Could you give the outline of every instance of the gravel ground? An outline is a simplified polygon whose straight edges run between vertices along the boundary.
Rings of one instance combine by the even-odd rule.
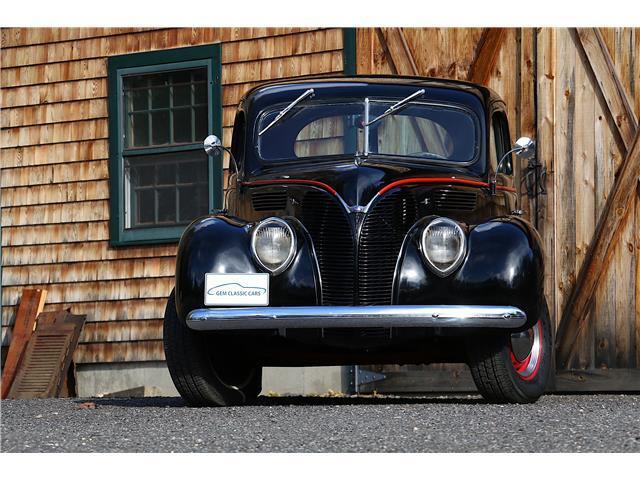
[[[199,409],[187,408],[179,398],[6,400],[1,402],[1,447],[3,452],[431,452],[640,452],[640,395],[610,395],[564,396],[547,395],[533,405],[489,405],[476,396],[440,397],[260,397],[258,405],[229,408]],[[96,408],[86,408],[82,402],[93,402]]]

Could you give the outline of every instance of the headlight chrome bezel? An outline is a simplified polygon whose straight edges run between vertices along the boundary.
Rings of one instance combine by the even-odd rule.
[[[276,217],[268,217],[255,224],[251,233],[251,248],[252,256],[261,268],[274,275],[281,273],[289,267],[293,260],[297,251],[297,241],[294,229],[283,219]],[[269,266],[262,261],[256,250],[256,236],[260,229],[268,225],[274,223],[287,229],[291,237],[291,244],[285,261],[281,265],[276,268]]]
[[[465,230],[461,227],[459,223],[446,217],[438,217],[427,224],[423,229],[420,239],[420,248],[422,255],[431,271],[441,277],[445,277],[456,271],[466,256],[467,250],[467,236]],[[452,227],[459,232],[461,240],[461,245],[453,263],[443,270],[435,264],[429,256],[426,246],[426,238],[430,229],[436,226],[445,224]]]

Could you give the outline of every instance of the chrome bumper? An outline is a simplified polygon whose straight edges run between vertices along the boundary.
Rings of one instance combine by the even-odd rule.
[[[189,313],[186,324],[193,330],[232,330],[294,328],[338,328],[399,327],[486,328],[518,328],[526,323],[526,314],[520,309],[510,306],[474,306],[444,305],[422,306],[389,305],[385,306],[325,306],[291,307],[233,307],[198,309]]]

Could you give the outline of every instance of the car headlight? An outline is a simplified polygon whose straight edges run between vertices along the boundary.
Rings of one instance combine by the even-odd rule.
[[[290,264],[295,254],[296,248],[296,240],[294,232],[290,226],[284,220],[275,217],[271,217],[262,221],[255,226],[252,233],[251,242],[252,253],[259,264],[266,270],[274,274],[277,274],[285,270]]]
[[[460,264],[464,258],[466,250],[466,237],[465,233],[459,224],[447,218],[441,217],[434,220],[426,226],[422,234],[421,241],[421,246],[423,254],[429,266],[433,272],[440,276],[446,276],[455,270]]]

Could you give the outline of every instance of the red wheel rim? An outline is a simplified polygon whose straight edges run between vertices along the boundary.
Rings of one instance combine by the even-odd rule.
[[[539,370],[542,361],[543,337],[542,322],[538,321],[532,328],[527,331],[512,335],[510,346],[510,358],[515,371],[520,378],[525,381],[530,381],[535,378]],[[516,350],[514,340],[520,343],[523,338],[530,341],[530,347],[527,352],[523,353],[522,345]]]

